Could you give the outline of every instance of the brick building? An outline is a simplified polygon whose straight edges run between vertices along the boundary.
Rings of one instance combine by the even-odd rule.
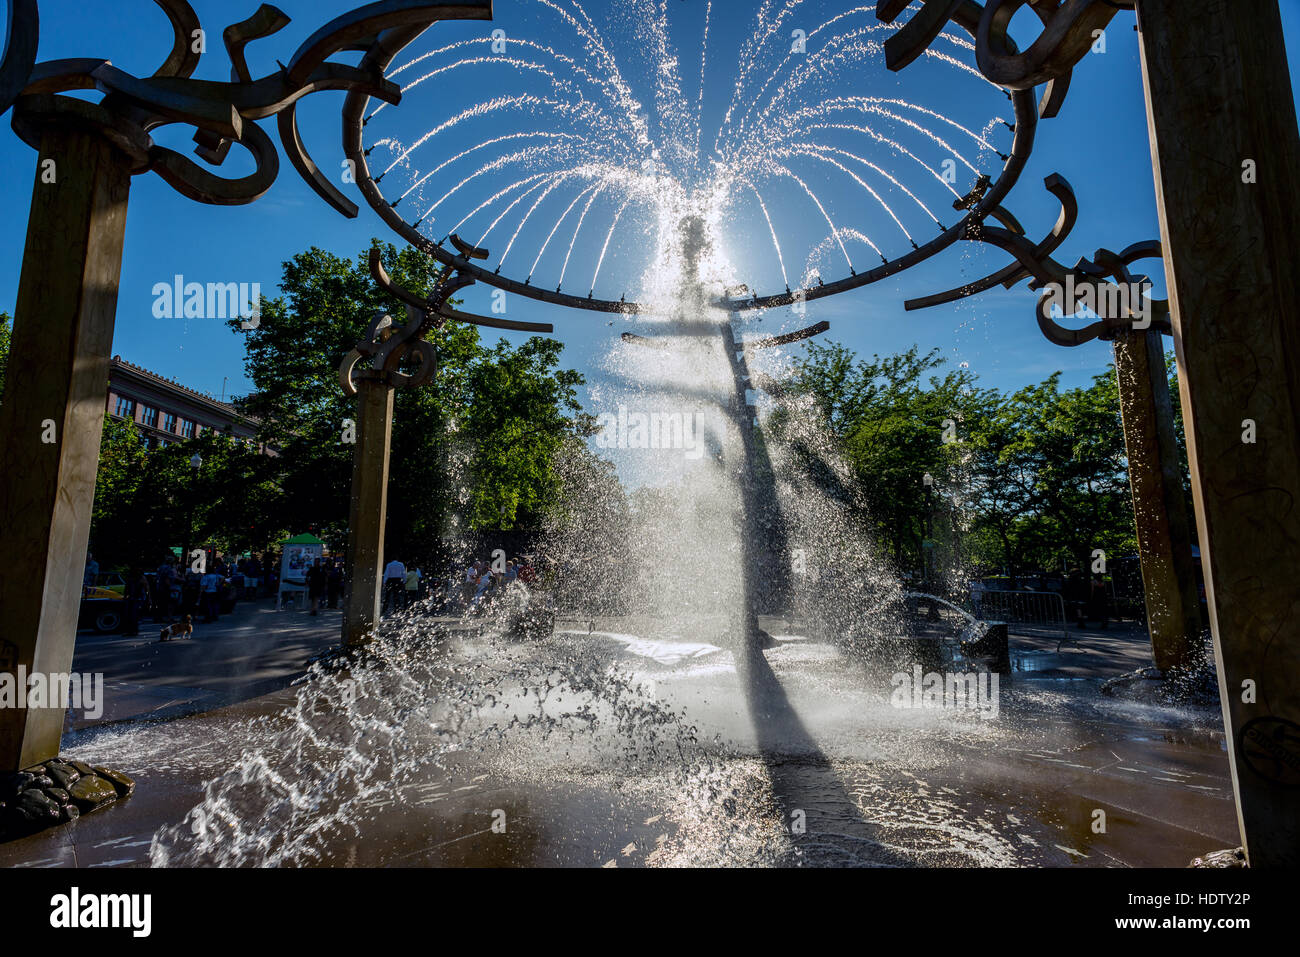
[[[146,447],[155,448],[198,437],[210,431],[218,431],[246,441],[254,440],[259,423],[257,419],[242,415],[234,405],[220,401],[114,356],[110,361],[107,410],[114,418],[132,421],[143,434]]]

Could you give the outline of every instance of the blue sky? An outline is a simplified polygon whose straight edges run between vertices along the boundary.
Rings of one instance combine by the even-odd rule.
[[[218,320],[155,319],[152,287],[179,274],[198,282],[256,282],[273,295],[284,260],[312,245],[354,257],[376,236],[396,240],[364,204],[357,220],[347,220],[318,200],[286,162],[271,193],[252,206],[227,208],[193,204],[150,173],[134,180],[113,351],[126,359],[215,395],[245,393],[242,341]],[[1068,263],[1103,246],[1115,249],[1159,235],[1133,14],[1120,12],[1107,31],[1107,48],[1080,63],[1062,115],[1041,124],[1032,161],[1007,203],[1037,239],[1056,218],[1056,204],[1041,186],[1044,176],[1058,171],[1071,182],[1081,203],[1080,223],[1057,257]],[[1068,350],[1047,343],[1032,320],[1034,296],[1022,285],[920,313],[904,312],[904,299],[955,286],[1005,265],[1004,254],[960,244],[917,268],[856,292],[810,303],[803,321],[781,310],[765,319],[764,329],[828,319],[832,337],[861,353],[890,353],[910,347],[938,348],[954,363],[967,362],[986,384],[1013,389],[1063,369],[1066,385],[1083,384],[1109,362],[1109,347],[1099,342]],[[170,48],[170,30],[162,14],[147,0],[43,0],[42,58],[101,55],[138,76],[151,73]],[[931,106],[974,128],[1009,112],[1004,101],[976,81],[919,64],[897,76],[863,65],[854,75],[855,94],[884,93]],[[539,80],[489,66],[442,77],[435,88],[441,104],[413,94],[374,125],[407,143],[448,115],[448,107],[515,92],[545,92]],[[14,186],[0,195],[6,228],[0,236],[0,310],[13,312],[34,168],[34,153],[5,126],[0,132],[0,174]],[[585,63],[570,31],[534,2],[497,1],[494,22],[439,24],[411,49],[418,53],[455,41],[490,37],[493,30],[553,46]],[[566,347],[565,362],[599,379],[601,358],[620,329],[605,316],[509,298],[508,317],[553,322]],[[710,142],[734,83],[741,43],[753,32],[753,17],[728,3],[725,17],[715,8],[704,80],[702,139]],[[283,32],[249,46],[250,66],[263,75],[321,24],[351,6],[339,0],[281,0],[294,22]],[[697,100],[704,4],[699,0],[668,3],[670,38],[677,43],[683,93],[691,103]],[[764,227],[751,206],[727,237],[728,252],[753,274],[762,293],[782,287]],[[309,96],[300,114],[305,140],[323,169],[338,169],[340,93]],[[592,13],[641,102],[652,109],[654,92],[645,82],[646,37],[630,27],[602,19],[606,5],[592,3]],[[811,236],[825,224],[791,187],[768,195],[770,213],[788,239],[789,270],[797,274],[804,259],[799,230]],[[839,225],[875,229],[883,212],[828,172],[821,183],[802,167]],[[256,6],[193,0],[201,19],[213,34]],[[641,234],[625,230],[614,242],[608,276],[620,284],[618,253],[632,263]],[[224,80],[228,65],[224,51],[214,42],[199,68],[199,76]],[[1290,50],[1300,49],[1300,3],[1283,0],[1284,25]],[[808,0],[809,11],[785,25],[811,30],[834,5]],[[526,273],[538,240],[525,250],[525,233],[504,272]],[[492,289],[481,284],[466,291],[466,309],[489,312]],[[182,150],[189,139],[178,128],[162,133],[160,141]],[[558,260],[543,259],[537,276],[553,286]],[[873,255],[861,245],[851,251],[855,264],[873,265]],[[447,144],[412,156],[420,170]],[[539,213],[536,224],[551,224],[577,192],[569,192],[548,221]],[[246,172],[236,147],[229,162],[231,175]],[[994,130],[989,139],[1004,148],[1011,134]],[[896,235],[883,250],[890,255],[905,251]],[[495,254],[508,239],[508,232],[489,237]],[[586,278],[565,282],[566,290],[585,292]],[[846,268],[828,259],[826,279]],[[1292,55],[1293,98],[1300,66]],[[946,203],[940,219],[954,220]],[[552,250],[567,246],[567,231]]]

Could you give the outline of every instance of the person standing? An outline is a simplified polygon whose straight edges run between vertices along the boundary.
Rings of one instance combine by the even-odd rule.
[[[96,585],[99,572],[99,564],[95,560],[93,555],[88,552],[87,559],[83,576],[83,584],[88,587],[92,587]]]
[[[210,570],[201,576],[199,586],[201,605],[207,622],[214,622],[218,620],[219,614],[219,591],[222,579],[215,571]]]
[[[124,636],[137,636],[139,632],[139,626],[141,615],[148,602],[149,586],[141,570],[133,567],[129,571],[124,592],[125,616],[125,626],[123,632]]]
[[[381,614],[387,613],[390,600],[395,608],[400,608],[403,600],[403,594],[406,575],[406,569],[403,563],[394,558],[386,567],[384,576],[383,595],[381,610]]]
[[[1100,628],[1104,630],[1108,628],[1109,611],[1108,606],[1108,592],[1105,579],[1099,574],[1094,574],[1092,578],[1089,595],[1089,617],[1098,620]]]
[[[970,596],[975,616],[977,619],[983,617],[983,599],[986,588],[982,579],[976,578],[970,582]]]
[[[468,566],[465,571],[462,587],[462,602],[467,611],[471,606],[477,586],[479,576],[478,573],[477,563]]]
[[[311,605],[310,614],[314,616],[318,615],[319,606],[321,598],[325,593],[328,583],[328,578],[320,559],[316,558],[306,574],[306,581],[308,589],[308,596]]]
[[[404,605],[409,608],[417,602],[420,583],[420,573],[418,569],[413,567],[406,572],[405,579],[405,586]]]

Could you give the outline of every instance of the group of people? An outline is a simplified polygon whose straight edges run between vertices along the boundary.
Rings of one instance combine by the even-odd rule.
[[[421,569],[413,566],[409,568],[395,557],[385,568],[383,580],[381,613],[387,613],[391,606],[394,610],[409,608],[419,600],[424,586],[424,577]]]
[[[168,554],[151,574],[137,565],[127,572],[122,593],[124,629],[126,635],[138,635],[140,622],[145,618],[168,625],[187,615],[202,614],[204,622],[213,622],[229,611],[238,600],[258,597],[265,578],[261,558],[251,556],[229,563],[220,556],[214,556],[210,564],[186,565]],[[88,555],[85,577],[86,587],[94,587],[99,575],[99,567],[92,555]],[[269,573],[273,588],[274,571]]]
[[[425,597],[434,599],[429,610],[438,613],[467,613],[481,609],[493,597],[501,593],[511,584],[517,582],[531,589],[537,585],[539,577],[529,557],[505,559],[498,557],[495,561],[475,560],[462,568],[449,570],[446,575],[427,580],[421,568],[407,565],[395,557],[385,567],[383,575],[381,613],[409,608]]]
[[[538,583],[538,575],[529,558],[522,560],[518,558],[507,559],[504,564],[478,560],[466,566],[461,576],[460,589],[460,609],[467,612],[480,607],[498,593],[514,582],[519,582],[531,589]]]

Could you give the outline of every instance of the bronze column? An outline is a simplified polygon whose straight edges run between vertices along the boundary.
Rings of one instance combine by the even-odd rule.
[[[0,548],[7,566],[0,578],[0,670],[50,674],[71,671],[103,421],[131,174],[127,159],[99,133],[61,122],[48,125],[42,133],[17,302],[6,388],[0,414]],[[0,709],[0,771],[18,770],[58,756],[64,708],[24,709]]]
[[[1149,128],[1176,348],[1185,386],[1182,398],[1203,566],[1242,838],[1251,866],[1278,866],[1300,863],[1300,689],[1300,275],[1294,258],[1300,245],[1300,206],[1295,195],[1300,143],[1277,2],[1261,0],[1138,0],[1138,13]]]
[[[1191,549],[1190,522],[1185,502],[1161,334],[1153,329],[1120,331],[1114,338],[1114,354],[1148,625],[1155,665],[1163,671],[1193,663],[1200,651],[1201,617]]]
[[[354,452],[349,519],[348,574],[345,587],[343,619],[343,642],[345,646],[357,646],[371,639],[380,616],[385,524],[394,391],[384,372],[367,372],[354,379],[357,392],[357,444]]]

